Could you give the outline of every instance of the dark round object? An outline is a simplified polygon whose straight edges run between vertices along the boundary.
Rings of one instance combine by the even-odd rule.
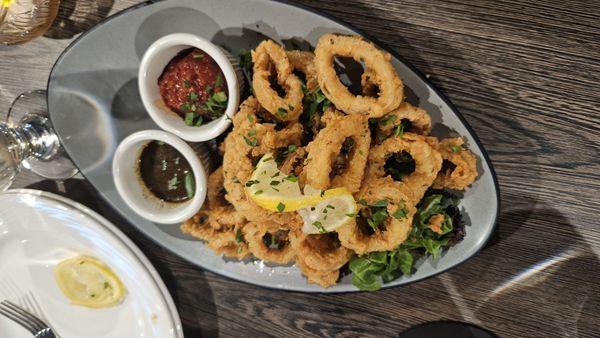
[[[498,338],[497,335],[487,330],[471,324],[452,321],[437,321],[435,322],[429,322],[417,325],[410,328],[399,334],[397,338]]]

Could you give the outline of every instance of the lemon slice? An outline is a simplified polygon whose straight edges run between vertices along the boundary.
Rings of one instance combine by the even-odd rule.
[[[110,268],[100,261],[94,258],[83,256],[78,256],[73,258],[64,260],[57,265],[55,269],[55,276],[59,287],[65,296],[74,304],[94,308],[108,307],[120,303],[124,297],[126,292],[123,284]]]
[[[315,234],[331,232],[342,226],[355,217],[357,210],[357,205],[351,193],[346,188],[336,188],[325,191],[319,201],[316,205],[298,210],[298,214],[302,217],[304,222],[302,232],[309,234]]]
[[[270,153],[263,156],[257,164],[255,169],[249,181],[245,182],[247,196],[251,199],[258,205],[268,210],[281,212],[286,211],[294,211],[316,203],[320,200],[314,196],[306,196],[302,194],[298,182],[298,178],[293,175],[286,175],[279,170],[272,154]]]

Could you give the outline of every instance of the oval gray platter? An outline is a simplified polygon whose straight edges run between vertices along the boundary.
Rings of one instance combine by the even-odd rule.
[[[253,0],[172,0],[138,5],[109,18],[81,36],[66,49],[55,64],[48,81],[48,101],[50,117],[65,149],[82,173],[111,205],[142,232],[167,249],[203,268],[237,280],[266,287],[306,292],[344,292],[357,290],[351,283],[351,276],[346,276],[335,286],[325,289],[308,283],[295,266],[272,266],[261,261],[240,262],[224,259],[216,255],[199,241],[181,234],[177,225],[158,225],[145,220],[128,208],[119,196],[115,188],[111,171],[112,155],[120,141],[135,131],[157,127],[149,118],[142,105],[137,86],[137,71],[144,52],[153,41],[165,35],[178,32],[192,33],[206,38],[235,52],[242,48],[251,49],[263,39],[271,38],[290,47],[308,42],[314,46],[321,35],[328,32],[335,32],[364,35],[351,27],[309,10],[285,3]],[[465,194],[461,204],[467,222],[466,235],[463,241],[446,252],[437,261],[419,260],[415,273],[409,277],[403,277],[384,286],[396,286],[427,278],[460,264],[475,254],[483,247],[493,231],[499,208],[499,194],[497,182],[490,161],[474,133],[456,109],[421,75],[395,55],[393,63],[411,94],[410,100],[428,111],[434,121],[433,135],[446,136],[450,133],[464,136],[468,145],[478,158],[479,178]]]

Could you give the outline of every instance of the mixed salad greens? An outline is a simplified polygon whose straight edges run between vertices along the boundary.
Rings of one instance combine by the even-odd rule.
[[[411,275],[414,270],[414,264],[420,257],[429,255],[434,259],[438,258],[443,250],[452,246],[464,237],[464,224],[457,206],[459,201],[456,197],[446,192],[430,190],[419,204],[417,212],[413,219],[413,226],[408,239],[394,251],[376,252],[363,256],[353,258],[349,264],[349,268],[352,272],[352,284],[363,291],[374,291],[380,289],[383,283],[388,283],[399,278],[404,275]],[[430,227],[429,220],[436,215],[443,215],[443,220],[439,230],[433,231]]]

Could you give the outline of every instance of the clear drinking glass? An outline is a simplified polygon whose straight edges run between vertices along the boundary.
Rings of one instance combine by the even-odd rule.
[[[78,171],[63,150],[47,116],[46,92],[41,90],[22,93],[11,105],[6,122],[0,122],[0,192],[9,188],[21,168],[26,168],[45,178],[52,179],[66,179],[75,175]]]
[[[0,0],[0,44],[13,44],[24,43],[44,34],[50,27],[58,12],[60,0]]]

